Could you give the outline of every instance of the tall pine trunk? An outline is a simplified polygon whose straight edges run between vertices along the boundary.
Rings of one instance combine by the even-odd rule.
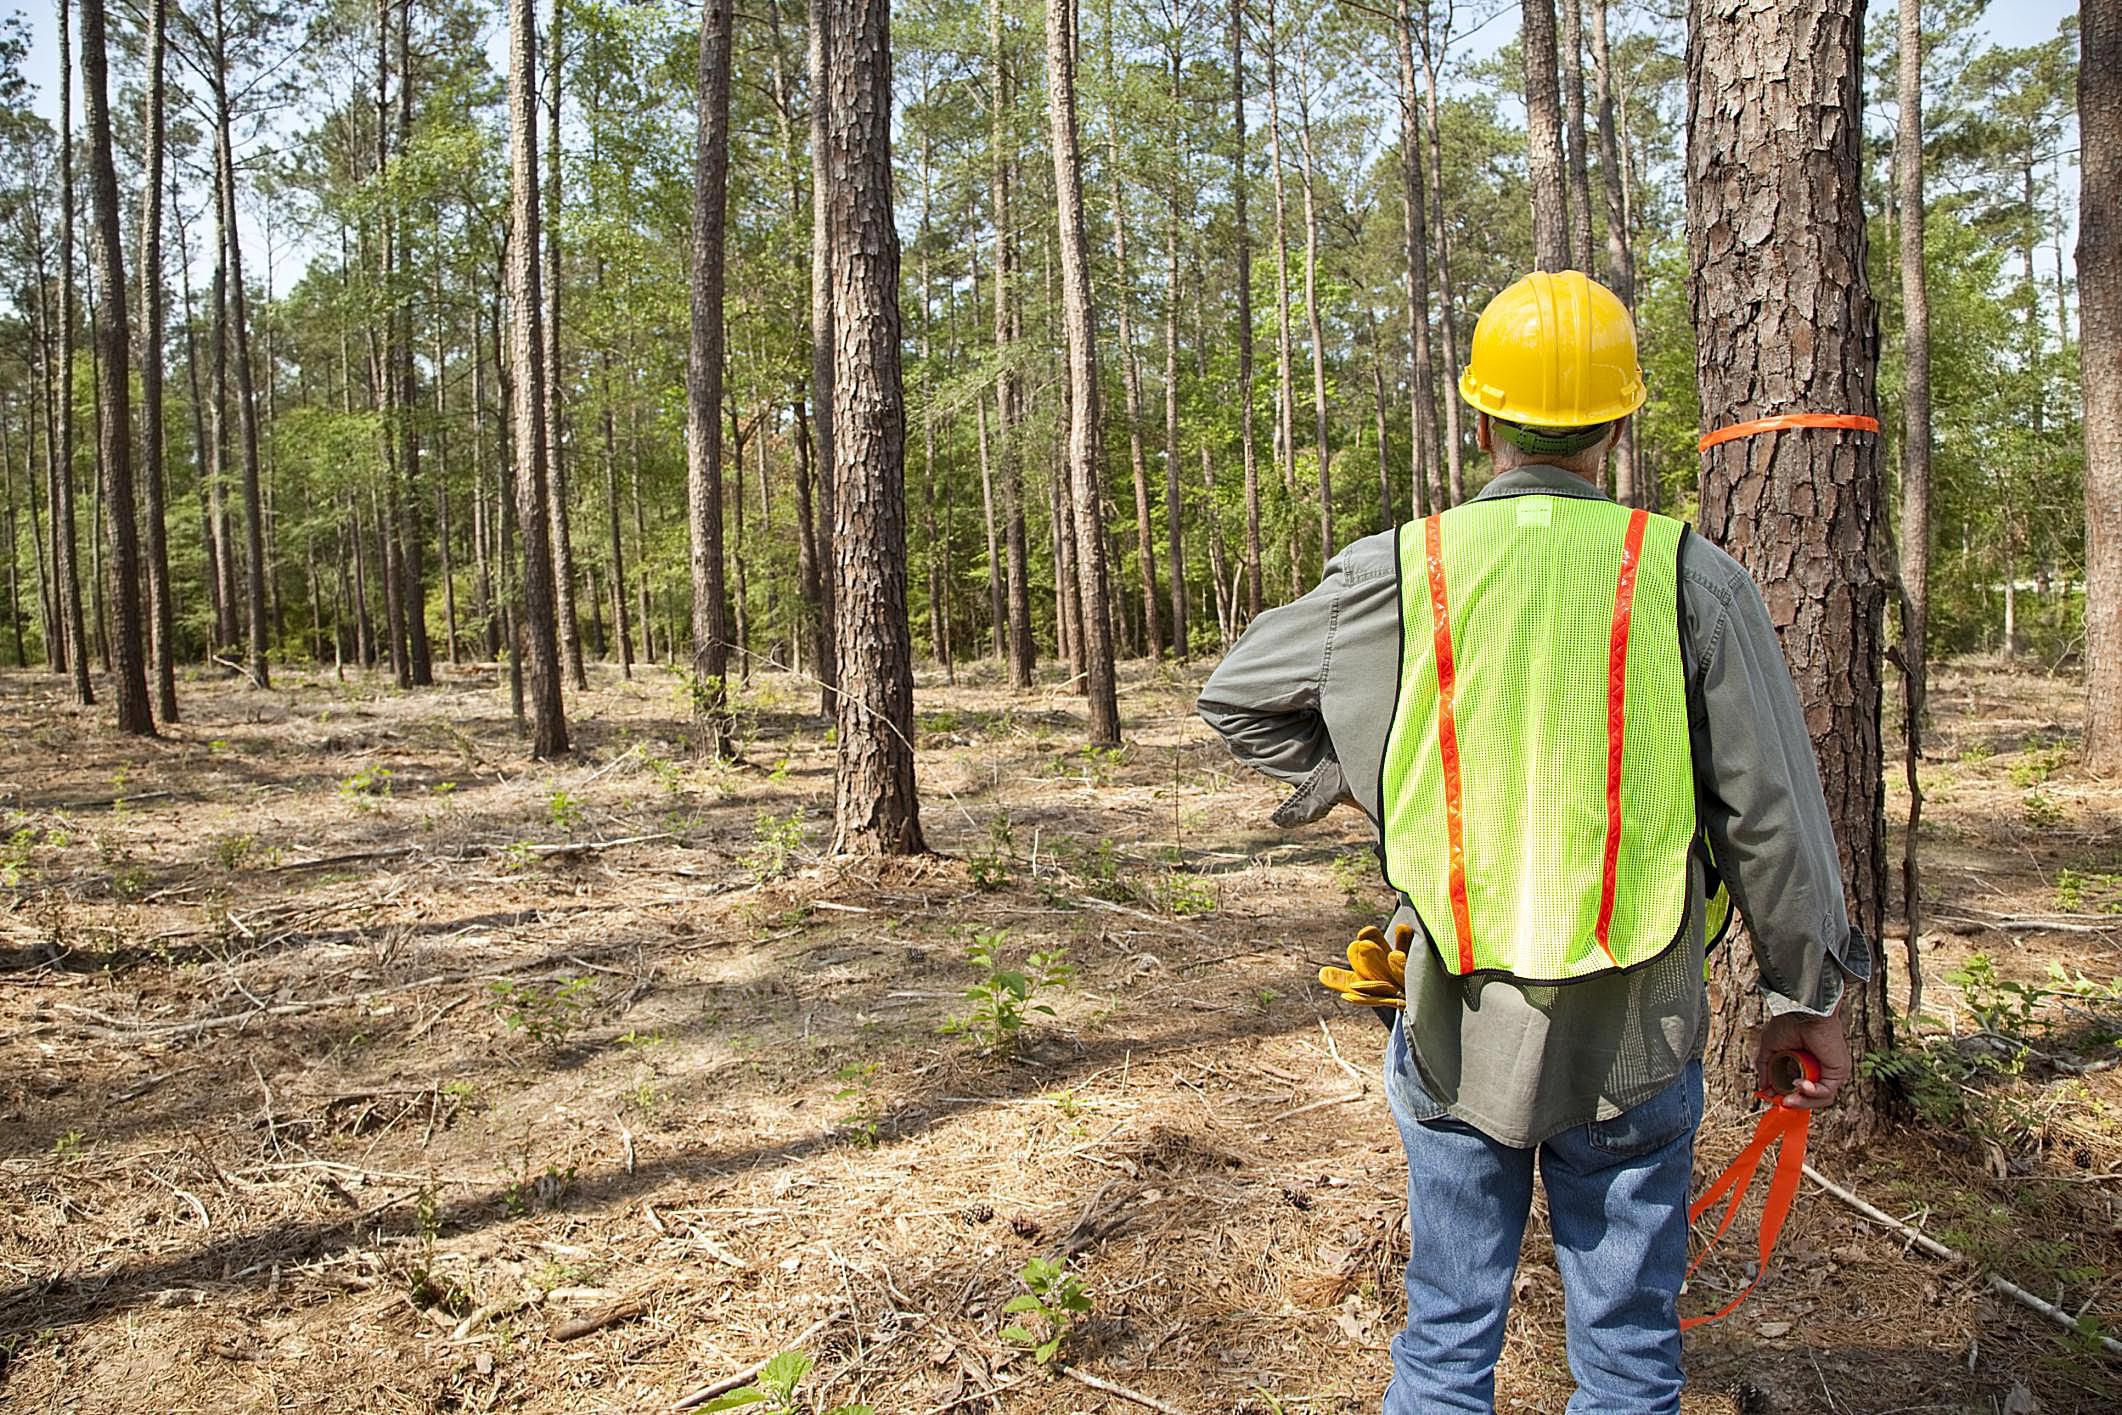
[[[1689,47],[1689,250],[1703,429],[1794,411],[1876,416],[1876,321],[1866,277],[1861,155],[1861,0],[1799,0],[1755,8],[1692,0]],[[1886,1050],[1893,1036],[1878,945],[1886,892],[1880,714],[1885,587],[1870,557],[1886,526],[1878,438],[1870,433],[1808,429],[1721,443],[1704,456],[1700,525],[1763,585],[1812,735],[1854,922],[1875,954],[1869,983],[1851,988],[1842,1012],[1857,1054]],[[1755,972],[1746,949],[1721,950],[1711,979],[1721,994],[1711,1055],[1728,1076],[1753,1076],[1744,1037],[1759,1017]],[[1840,1137],[1868,1133],[1884,1087],[1860,1079],[1859,1102],[1822,1116]]]
[[[904,478],[905,416],[900,364],[899,251],[892,206],[889,0],[831,0],[831,30],[824,101],[828,138],[823,172],[834,257],[832,308],[835,352],[832,413],[835,456],[835,619],[839,678],[835,786],[835,852],[865,854],[923,853],[914,771],[912,653],[907,617]]]
[[[511,167],[511,237],[507,245],[507,272],[513,325],[510,340],[511,377],[504,393],[509,402],[516,521],[524,544],[521,630],[529,648],[528,676],[533,718],[533,756],[543,759],[565,754],[569,748],[555,610],[545,452],[542,299],[539,265],[540,202],[538,193],[536,39],[532,0],[509,0],[508,102]]]
[[[1250,182],[1246,135],[1243,28],[1245,0],[1230,0],[1228,39],[1230,60],[1233,140],[1231,177],[1236,270],[1240,442],[1246,522],[1244,564],[1246,617],[1257,618],[1263,607],[1261,500],[1254,427],[1254,348],[1251,294],[1252,267],[1246,196]],[[1223,626],[1227,638],[1230,628],[1227,619]]]
[[[1555,0],[1523,0],[1522,45],[1535,268],[1544,271],[1560,271],[1570,267],[1571,252],[1562,129],[1557,88],[1557,44]]]
[[[122,732],[155,735],[147,678],[141,561],[131,463],[132,444],[129,336],[119,197],[112,151],[104,0],[81,0],[82,55],[93,208],[92,259],[102,293],[95,310],[98,393],[98,453],[108,546],[108,593],[111,609],[111,654],[117,724]]]
[[[1269,162],[1274,200],[1274,251],[1277,303],[1277,389],[1275,447],[1288,511],[1288,592],[1293,600],[1303,592],[1302,560],[1295,471],[1293,361],[1289,311],[1287,209],[1281,139],[1279,64],[1274,0],[1267,0],[1266,13],[1267,37],[1264,58],[1267,65],[1269,109]]]
[[[1606,267],[1604,279],[1632,316],[1635,312],[1634,259],[1631,246],[1621,150],[1616,129],[1611,54],[1608,38],[1608,0],[1592,0],[1592,45],[1597,129],[1606,229]],[[1624,426],[1613,452],[1615,500],[1627,505],[1656,506],[1656,496],[1645,496],[1640,481],[1640,446],[1636,437],[1634,418]]]
[[[556,608],[565,673],[579,690],[587,687],[575,586],[575,569],[571,531],[571,507],[564,436],[565,409],[561,359],[561,259],[559,226],[562,207],[562,158],[560,131],[564,61],[563,18],[568,0],[553,0],[548,63],[548,133],[546,153],[544,277],[546,298],[544,411],[550,493]]]
[[[1908,1015],[1918,1017],[1922,989],[1918,949],[1923,925],[1919,857],[1923,799],[1920,770],[1927,678],[1928,585],[1931,531],[1931,423],[1930,330],[1925,256],[1922,0],[1899,0],[1898,126],[1897,131],[1899,273],[1904,314],[1905,382],[1901,455],[1901,512],[1899,535],[1902,633],[1899,649],[1904,687],[1904,770],[1910,796],[1902,862],[1903,913],[1911,993]]]
[[[832,34],[831,0],[809,0],[808,73],[811,101],[812,230],[811,253],[811,401],[815,430],[815,476],[818,510],[815,551],[820,563],[821,656],[815,673],[820,681],[821,713],[830,718],[838,714],[835,606],[836,448],[833,425],[835,360],[833,231],[829,210],[830,195],[820,177],[828,170],[827,63]]]
[[[1459,366],[1457,310],[1443,174],[1443,154],[1438,94],[1438,71],[1449,34],[1432,50],[1428,0],[1423,0],[1419,37],[1424,75],[1424,127],[1429,152],[1438,293],[1441,307],[1439,325],[1443,340],[1447,382],[1456,378]],[[1445,468],[1442,483],[1432,478],[1430,500],[1434,508],[1464,500],[1464,457],[1461,424],[1461,405],[1454,389],[1445,389]]]
[[[1185,660],[1190,635],[1179,431],[1178,313],[1180,300],[1179,251],[1181,216],[1180,183],[1190,164],[1191,152],[1183,150],[1173,165],[1173,183],[1167,198],[1167,254],[1165,440],[1165,502],[1170,578],[1171,633],[1179,659]],[[1183,120],[1181,32],[1174,30],[1168,52],[1168,96],[1175,125]]]
[[[1566,131],[1569,192],[1569,234],[1572,268],[1589,274],[1594,270],[1583,56],[1583,0],[1560,0],[1560,55]]]
[[[269,628],[266,583],[270,570],[265,551],[264,503],[262,494],[258,420],[237,209],[231,105],[228,89],[227,52],[228,31],[223,0],[214,0],[215,47],[213,92],[216,124],[215,144],[220,174],[221,233],[227,277],[227,318],[231,347],[228,352],[235,374],[246,527],[245,591],[248,628],[248,675],[254,687],[268,687]]]
[[[2085,742],[2087,766],[2101,775],[2122,775],[2122,14],[2107,0],[2082,0],[2078,97],[2081,133],[2080,233],[2076,254],[2080,296],[2079,350],[2082,362],[2085,449],[2086,597],[2088,708]]]
[[[1031,687],[1037,660],[1030,601],[1029,560],[1020,439],[1020,383],[1013,364],[1018,271],[1010,199],[1016,145],[1008,129],[1012,95],[1007,59],[1003,0],[989,0],[990,205],[995,230],[994,289],[994,327],[998,370],[996,390],[998,456],[1001,465],[1010,649],[1010,679],[1013,690]]]
[[[165,725],[178,722],[179,708],[176,692],[174,603],[167,544],[167,486],[164,422],[164,331],[162,218],[165,118],[165,0],[148,0],[147,71],[143,115],[145,142],[142,182],[140,285],[142,423],[141,440],[149,619],[157,714]]]
[[[66,658],[77,702],[85,706],[95,703],[88,662],[90,650],[81,594],[76,500],[73,471],[75,440],[74,418],[75,314],[74,255],[75,196],[73,178],[71,108],[71,2],[62,0],[59,7],[60,121],[59,161],[61,218],[59,258],[60,347],[59,382],[53,396],[59,413],[55,480],[52,487],[54,563],[64,602]]]
[[[1141,422],[1141,381],[1131,313],[1133,290],[1127,243],[1126,180],[1121,163],[1118,135],[1117,86],[1113,51],[1118,44],[1109,0],[1106,17],[1106,87],[1117,109],[1107,115],[1107,176],[1114,243],[1114,279],[1117,334],[1122,361],[1123,389],[1136,517],[1136,538],[1144,639],[1149,657],[1162,658],[1165,649],[1149,486]]]
[[[723,448],[719,414],[723,394],[725,347],[724,306],[729,159],[732,21],[731,0],[705,0],[698,54],[698,119],[690,255],[691,316],[686,379],[687,397],[686,437],[692,613],[694,715],[705,733],[704,747],[714,756],[734,756],[734,729],[728,681],[730,637],[723,540]]]
[[[1308,42],[1301,42],[1298,104],[1300,157],[1305,225],[1305,299],[1313,388],[1313,406],[1318,485],[1322,567],[1333,558],[1337,545],[1334,521],[1330,434],[1322,324],[1318,293],[1319,231],[1316,191],[1316,164],[1310,118],[1310,71]]]
[[[1046,25],[1050,128],[1057,201],[1064,326],[1069,366],[1068,480],[1073,502],[1077,579],[1081,604],[1081,642],[1093,746],[1118,746],[1119,730],[1105,538],[1103,529],[1102,452],[1097,361],[1088,242],[1085,227],[1076,99],[1075,0],[1047,0]]]
[[[1411,482],[1409,504],[1414,517],[1426,515],[1437,464],[1435,382],[1430,339],[1430,284],[1428,215],[1422,158],[1423,138],[1415,71],[1411,19],[1406,0],[1398,0],[1394,21],[1399,81],[1401,165],[1411,355]],[[1373,371],[1379,403],[1381,455],[1384,441],[1382,367],[1373,329]],[[1386,526],[1395,520],[1388,511]]]

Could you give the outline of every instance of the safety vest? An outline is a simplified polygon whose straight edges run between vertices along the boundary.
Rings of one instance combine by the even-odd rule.
[[[1677,943],[1688,914],[1689,856],[1697,831],[1680,630],[1678,554],[1687,528],[1677,520],[1587,497],[1520,495],[1477,500],[1398,529],[1402,654],[1394,713],[1381,766],[1382,854],[1387,881],[1414,907],[1449,973],[1499,974],[1527,984],[1560,984],[1648,963]]]

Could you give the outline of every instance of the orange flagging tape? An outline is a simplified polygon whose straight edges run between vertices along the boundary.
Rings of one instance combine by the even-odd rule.
[[[1729,1229],[1761,1163],[1771,1147],[1779,1150],[1768,1188],[1758,1232],[1758,1262],[1752,1281],[1715,1313],[1682,1318],[1683,1331],[1726,1316],[1743,1302],[1765,1273],[1775,1245],[1796,1198],[1802,1174],[1811,1111],[1783,1106],[1784,1092],[1762,1090],[1757,1097],[1772,1103],[1763,1116],[1752,1141],[1689,1209],[1690,1224],[1721,1199],[1729,1200],[1713,1235],[1689,1267],[1689,1276]],[[1817,1081],[1821,1073],[1817,1060],[1807,1051],[1781,1053],[1777,1060],[1791,1060],[1807,1080]]]
[[[1819,428],[1844,429],[1877,433],[1881,430],[1877,418],[1857,415],[1794,413],[1768,417],[1731,425],[1715,430],[1699,439],[1698,452],[1705,452],[1723,443],[1751,436],[1797,428]]]

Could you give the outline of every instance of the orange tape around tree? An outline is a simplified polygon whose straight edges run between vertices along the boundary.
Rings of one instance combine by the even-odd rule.
[[[1713,1235],[1689,1267],[1690,1276],[1732,1224],[1762,1162],[1771,1148],[1779,1150],[1768,1186],[1758,1232],[1758,1261],[1753,1279],[1717,1312],[1680,1319],[1683,1331],[1727,1316],[1747,1298],[1766,1272],[1774,1248],[1795,1201],[1802,1176],[1811,1111],[1783,1106],[1786,1091],[1760,1090],[1756,1096],[1772,1104],[1762,1117],[1752,1141],[1689,1208],[1690,1224],[1721,1199],[1729,1199]],[[1806,1080],[1818,1081],[1821,1072],[1818,1060],[1803,1050],[1780,1054],[1775,1060],[1791,1060]]]
[[[1800,428],[1841,429],[1880,433],[1880,424],[1877,418],[1861,415],[1793,413],[1766,417],[1719,428],[1701,437],[1698,443],[1698,452],[1705,453],[1714,447],[1724,443],[1761,434]]]

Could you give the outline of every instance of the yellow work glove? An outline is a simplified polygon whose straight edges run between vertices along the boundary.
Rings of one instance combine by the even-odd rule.
[[[1319,969],[1319,982],[1349,1004],[1374,1007],[1404,1008],[1406,946],[1412,937],[1412,929],[1403,923],[1394,930],[1393,945],[1389,947],[1383,933],[1376,926],[1364,926],[1347,948],[1348,967],[1327,966]]]

